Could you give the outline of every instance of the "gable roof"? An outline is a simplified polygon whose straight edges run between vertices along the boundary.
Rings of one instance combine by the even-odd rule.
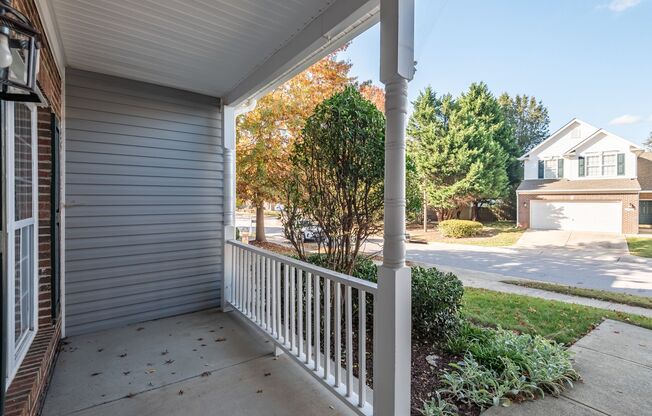
[[[616,135],[601,128],[600,128],[579,143],[574,146],[570,149],[565,152],[566,155],[570,154],[574,152],[578,149],[594,140],[601,134],[609,135],[627,143],[630,145],[630,150],[634,151],[636,150],[643,151],[644,149],[638,145],[628,140]]]
[[[547,138],[520,157],[519,160],[524,160],[528,158],[531,153],[538,151],[542,147],[548,145],[559,137],[560,133],[573,124],[578,123],[584,123],[577,118],[573,118],[573,119],[563,126],[554,132]]]
[[[574,124],[582,125],[594,130],[590,135],[573,146],[568,150],[563,153],[569,154],[597,137],[602,133],[610,135],[630,144],[630,148],[633,150],[643,150],[641,147],[628,140],[616,135],[601,128],[597,128],[577,118],[573,118],[572,120],[557,130],[543,141],[519,158],[519,160],[526,160],[531,154],[536,153],[562,137],[561,133]]]

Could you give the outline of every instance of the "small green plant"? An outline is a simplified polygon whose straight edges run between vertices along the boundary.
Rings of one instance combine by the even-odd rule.
[[[442,375],[442,383],[446,386],[441,392],[453,397],[460,402],[471,404],[484,408],[494,405],[509,405],[513,399],[534,399],[547,393],[558,395],[567,387],[572,386],[574,381],[579,379],[578,373],[572,368],[571,353],[562,345],[539,336],[521,335],[502,329],[484,329],[465,324],[456,338],[449,341],[447,345],[449,351],[455,354],[464,354],[464,359],[460,362],[449,365],[453,368]]]
[[[460,311],[464,289],[460,280],[453,273],[445,273],[434,268],[412,267],[412,316],[413,336],[422,339],[429,339],[435,341],[443,341],[448,337],[456,335],[461,323]]]
[[[443,399],[437,390],[435,398],[427,402],[424,402],[424,407],[421,413],[425,416],[458,416],[458,408],[453,404]]]
[[[443,236],[447,237],[456,238],[470,237],[478,235],[482,231],[483,225],[479,222],[475,221],[451,219],[440,222],[438,227]]]

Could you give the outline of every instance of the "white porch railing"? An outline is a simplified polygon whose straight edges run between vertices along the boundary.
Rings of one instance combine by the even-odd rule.
[[[271,337],[278,346],[302,365],[311,374],[332,391],[360,415],[373,415],[371,390],[367,384],[367,348],[368,336],[367,305],[372,305],[377,289],[377,284],[332,271],[236,241],[231,240],[226,243],[231,247],[230,294],[230,304],[245,317]]]

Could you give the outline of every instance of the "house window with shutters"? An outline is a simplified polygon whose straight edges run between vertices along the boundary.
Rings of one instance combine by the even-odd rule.
[[[617,168],[617,156],[614,152],[613,154],[602,154],[602,176],[616,176]]]
[[[553,158],[552,159],[548,159],[544,161],[544,178],[547,179],[554,179],[558,178],[559,159]]]
[[[585,157],[586,171],[586,175],[590,177],[597,177],[601,176],[601,155],[589,155]]]

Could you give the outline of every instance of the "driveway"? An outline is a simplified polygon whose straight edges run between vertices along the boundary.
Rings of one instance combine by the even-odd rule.
[[[509,247],[483,247],[459,244],[436,243],[424,244],[410,243],[406,245],[406,258],[414,262],[437,266],[454,272],[467,278],[482,277],[484,272],[502,275],[505,279],[516,278],[523,278],[580,287],[616,291],[652,297],[652,260],[631,261],[624,237],[612,234],[532,230],[526,232],[516,245]],[[276,219],[267,217],[266,222],[267,237],[270,241],[285,243],[280,222]],[[382,238],[370,238],[364,248],[367,253],[382,253]]]
[[[516,248],[538,250],[542,251],[546,250],[579,250],[583,251],[585,255],[590,254],[599,257],[606,256],[610,256],[618,258],[629,255],[626,239],[623,235],[610,233],[598,233],[574,231],[548,230],[527,230],[514,246]]]

